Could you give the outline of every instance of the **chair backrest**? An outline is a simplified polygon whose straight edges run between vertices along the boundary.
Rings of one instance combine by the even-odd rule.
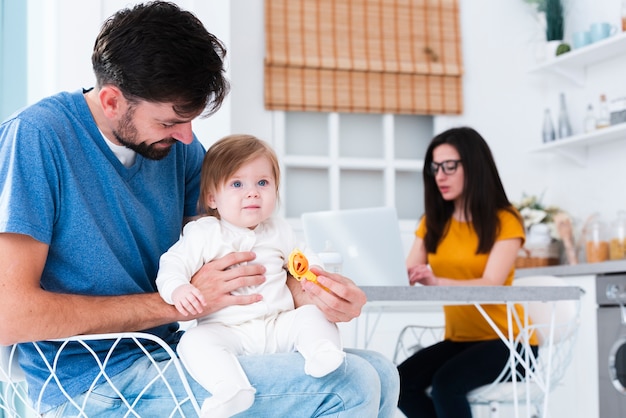
[[[577,331],[580,305],[577,300],[563,300],[552,302],[528,302],[527,307],[529,316],[539,339],[540,346],[545,345],[548,341],[551,321],[554,321],[553,334],[553,343],[558,343],[570,337]],[[564,279],[553,276],[531,276],[514,279],[513,286],[567,286],[568,284]]]
[[[531,323],[527,330],[536,334],[539,339],[539,354],[537,358],[530,358],[533,368],[533,378],[530,386],[518,383],[518,395],[522,403],[526,395],[539,413],[546,395],[560,384],[571,361],[579,325],[580,300],[560,300],[559,301],[529,302],[525,304]],[[496,405],[500,403],[513,403],[515,398],[513,394],[513,385],[510,381],[510,370],[506,367],[498,378],[492,383],[473,390],[468,395],[468,399],[472,405],[488,405],[497,411]],[[552,276],[531,276],[514,279],[513,286],[568,286],[569,284],[563,279]],[[544,412],[547,405],[543,404]]]

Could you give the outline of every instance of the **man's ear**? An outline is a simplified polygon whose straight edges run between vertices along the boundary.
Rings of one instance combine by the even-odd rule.
[[[111,85],[107,85],[102,87],[98,93],[98,97],[100,101],[101,107],[104,114],[107,118],[114,119],[125,113],[126,101],[121,91],[116,87]]]

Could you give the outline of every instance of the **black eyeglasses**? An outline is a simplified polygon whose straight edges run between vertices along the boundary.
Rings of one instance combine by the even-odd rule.
[[[429,172],[432,176],[436,176],[440,167],[445,175],[450,175],[455,173],[461,160],[446,160],[440,163],[432,162],[431,163],[429,168]]]

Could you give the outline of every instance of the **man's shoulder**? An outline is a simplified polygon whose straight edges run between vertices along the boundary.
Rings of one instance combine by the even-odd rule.
[[[33,104],[15,112],[5,123],[10,123],[16,121],[25,129],[38,129],[49,132],[57,129],[66,129],[69,124],[74,124],[83,119],[87,108],[80,90],[72,93],[68,92],[64,92],[44,98]]]

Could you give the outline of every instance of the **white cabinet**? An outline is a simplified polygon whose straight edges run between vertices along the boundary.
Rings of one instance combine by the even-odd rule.
[[[626,33],[621,33],[604,40],[579,49],[573,50],[539,65],[531,70],[531,74],[536,74],[540,75],[553,74],[564,77],[578,86],[585,86],[588,67],[622,55],[626,55]],[[544,144],[532,150],[534,152],[555,152],[566,156],[581,165],[585,165],[588,147],[598,143],[617,140],[626,139],[626,123],[622,123],[588,133],[576,135]]]

